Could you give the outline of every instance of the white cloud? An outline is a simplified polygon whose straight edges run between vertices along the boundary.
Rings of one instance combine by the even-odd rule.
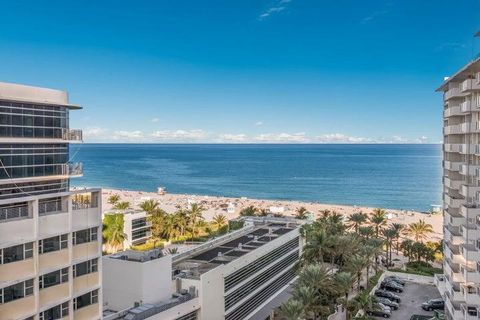
[[[248,136],[244,134],[220,134],[219,137],[219,142],[247,142],[248,140]]]
[[[369,138],[361,137],[349,136],[344,134],[338,133],[334,133],[332,134],[327,134],[321,135],[316,137],[316,141],[320,143],[371,143],[375,141]]]
[[[290,3],[292,1],[290,0],[277,0],[271,7],[267,8],[264,12],[259,15],[258,20],[263,20],[267,18],[273,14],[278,13],[285,10],[286,9],[286,5]]]
[[[254,124],[257,126],[262,126],[263,124],[263,122],[262,121],[258,121]]]
[[[159,118],[155,117],[151,119],[151,122],[156,123],[157,123],[161,120]]]
[[[83,130],[83,136],[87,138],[97,138],[103,136],[108,130],[104,128],[98,127],[89,127]]]
[[[132,131],[127,131],[122,130],[118,131],[114,131],[112,138],[115,140],[130,141],[142,141],[144,138],[144,134],[142,131],[138,130]]]
[[[282,133],[276,134],[274,133],[262,134],[255,137],[254,140],[260,142],[271,142],[276,143],[280,142],[291,143],[304,143],[309,142],[309,138],[307,137],[305,132],[300,132],[298,133],[291,134],[287,133]]]
[[[207,138],[208,134],[204,130],[198,129],[192,130],[176,130],[172,131],[168,130],[158,131],[153,132],[150,136],[155,140],[164,141],[187,141],[202,140]]]

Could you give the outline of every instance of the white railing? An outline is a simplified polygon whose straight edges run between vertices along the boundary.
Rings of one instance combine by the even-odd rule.
[[[28,204],[24,204],[26,205],[14,205],[0,208],[0,222],[16,219],[27,218],[29,217],[29,209]]]
[[[80,162],[77,162],[73,163],[67,163],[63,165],[62,172],[63,175],[74,176],[79,176],[83,175],[83,164]]]
[[[83,134],[82,130],[72,129],[63,129],[62,136],[62,137],[64,140],[73,141],[83,141]]]

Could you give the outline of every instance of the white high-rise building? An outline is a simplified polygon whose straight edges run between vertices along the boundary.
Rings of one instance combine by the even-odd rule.
[[[444,276],[436,276],[435,281],[446,302],[446,313],[447,319],[478,320],[480,313],[480,176],[480,59],[476,59],[465,66],[451,77],[447,78],[437,91],[444,92],[444,157],[443,166],[444,170],[443,181],[444,216]]]
[[[69,162],[69,141],[82,141],[82,131],[69,129],[69,112],[80,107],[69,103],[67,92],[61,91],[0,82],[0,320],[101,319],[101,193],[99,189],[70,191],[70,177],[82,176],[82,164]]]

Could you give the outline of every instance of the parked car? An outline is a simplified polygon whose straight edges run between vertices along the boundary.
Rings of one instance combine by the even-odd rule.
[[[437,299],[432,299],[423,303],[422,304],[422,308],[427,311],[438,310],[442,310],[445,308],[445,304],[443,299],[439,298]]]
[[[400,277],[394,276],[388,276],[384,278],[384,281],[394,281],[399,284],[405,286],[406,282],[405,280],[398,278]]]
[[[389,307],[393,310],[398,310],[399,306],[399,304],[398,303],[391,300],[387,298],[380,297],[376,297],[376,301],[383,304],[384,305]]]
[[[391,292],[384,290],[376,290],[375,292],[375,296],[380,297],[388,298],[388,299],[396,302],[399,303],[401,302],[401,298],[397,295]]]
[[[381,283],[380,287],[381,289],[385,289],[390,291],[394,291],[399,293],[403,292],[404,288],[403,286],[393,281],[389,281],[385,282],[385,281]]]
[[[390,318],[391,316],[391,309],[387,306],[386,306],[381,303],[376,303],[378,304],[374,304],[373,308],[369,309],[366,310],[367,315],[374,316],[378,316],[386,318]]]

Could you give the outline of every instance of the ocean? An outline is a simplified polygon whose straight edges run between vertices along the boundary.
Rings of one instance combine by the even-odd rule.
[[[163,186],[171,193],[308,201],[324,203],[367,206],[425,211],[433,204],[440,204],[442,187],[441,145],[359,145],[303,144],[299,145],[231,144],[79,144],[71,146],[71,161],[82,161],[84,166],[84,177],[72,179],[72,186],[102,187],[132,190],[155,191],[158,186]]]

